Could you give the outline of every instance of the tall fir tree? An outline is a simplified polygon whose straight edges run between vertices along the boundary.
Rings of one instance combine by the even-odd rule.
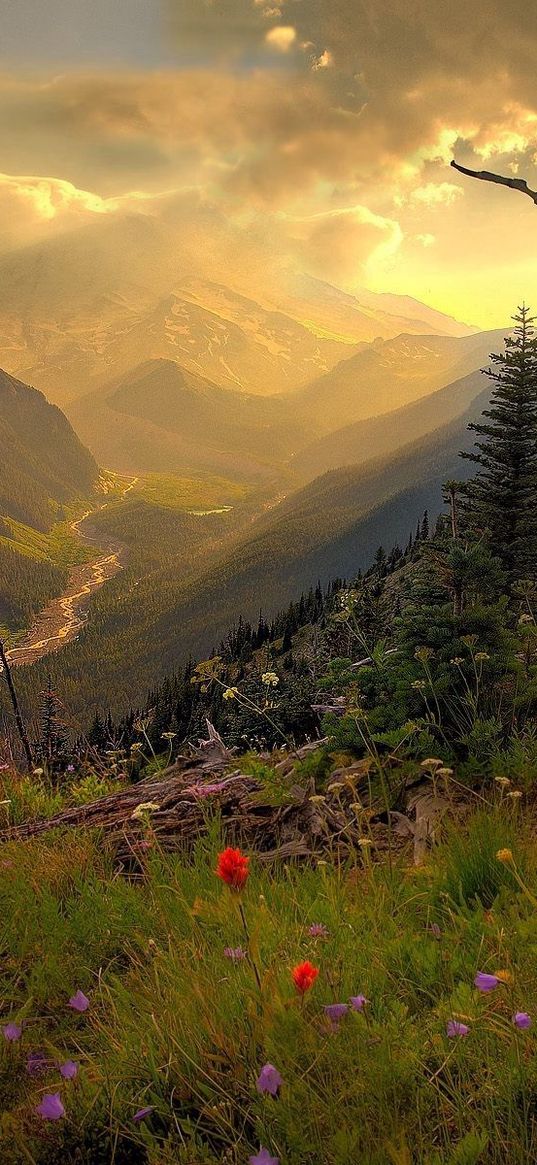
[[[515,327],[512,336],[506,338],[504,353],[491,355],[492,367],[483,370],[494,383],[490,406],[483,414],[483,420],[468,427],[478,435],[474,450],[460,454],[478,466],[477,474],[467,486],[467,517],[472,527],[480,533],[487,531],[493,552],[499,556],[512,580],[535,576],[537,572],[537,339],[529,310],[524,304],[514,317]]]

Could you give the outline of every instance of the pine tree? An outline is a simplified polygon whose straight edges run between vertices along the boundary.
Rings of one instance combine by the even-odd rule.
[[[492,550],[500,557],[512,581],[534,575],[537,570],[537,340],[528,308],[522,306],[513,318],[516,324],[513,336],[506,338],[505,353],[491,355],[493,367],[482,371],[494,381],[490,407],[482,416],[487,419],[468,427],[479,435],[473,451],[460,454],[478,466],[477,476],[467,486],[467,516],[472,527],[480,533],[487,532]]]

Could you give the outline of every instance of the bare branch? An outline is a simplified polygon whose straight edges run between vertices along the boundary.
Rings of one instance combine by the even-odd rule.
[[[533,202],[537,205],[537,192],[530,189],[524,179],[504,177],[488,171],[475,171],[462,166],[458,164],[453,160],[450,165],[460,173],[481,180],[503,185],[512,189],[517,190],[531,198]]]

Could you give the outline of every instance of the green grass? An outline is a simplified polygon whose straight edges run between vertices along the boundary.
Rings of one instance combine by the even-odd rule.
[[[95,557],[95,550],[84,546],[71,528],[70,521],[64,521],[54,524],[48,533],[43,533],[7,517],[2,519],[2,524],[10,529],[10,537],[0,536],[0,543],[37,562],[49,562],[62,567],[69,567],[89,561]],[[73,519],[80,516],[84,511],[80,506],[77,511],[73,511]]]
[[[245,499],[250,491],[244,484],[211,475],[190,477],[167,474],[147,474],[142,476],[133,491],[133,495],[141,497],[147,502],[167,508],[180,510],[207,509],[232,506]]]
[[[80,834],[3,846],[0,862],[2,1020],[26,1020],[22,1040],[0,1046],[0,1090],[5,1106],[0,1122],[0,1159],[7,1164],[112,1163],[243,1165],[263,1145],[284,1165],[501,1165],[521,1165],[537,1155],[537,1066],[534,1031],[517,1031],[510,1018],[517,1009],[537,1016],[537,946],[532,895],[537,887],[536,862],[528,831],[513,815],[504,822],[501,809],[488,809],[471,818],[464,833],[448,837],[426,868],[416,871],[401,860],[393,869],[356,862],[268,868],[252,857],[250,877],[242,896],[252,956],[259,970],[261,989],[249,961],[232,964],[223,949],[247,944],[236,896],[214,876],[219,841],[216,822],[193,854],[164,856],[151,841],[141,855],[145,876],[132,880],[116,871],[102,839]],[[43,1093],[60,1091],[67,1116],[55,1124],[41,1124],[33,1112]],[[291,967],[307,958],[319,967],[319,977],[302,1004],[292,984]],[[350,1011],[333,1031],[322,1007],[360,994],[370,1000],[364,1013]],[[258,1095],[255,1078],[267,1061],[276,1066],[284,1081],[278,1099]],[[507,981],[485,996],[472,987],[477,970],[507,972]],[[45,1051],[50,1065],[42,1077],[30,1077],[24,1067],[28,1052]],[[494,855],[498,841],[511,846],[522,883]],[[91,1009],[79,1016],[66,1005],[77,988],[90,996]],[[63,1081],[55,1064],[69,1058],[81,1065],[76,1082]],[[453,1017],[469,1024],[467,1038],[448,1040],[445,1023]],[[133,1113],[148,1104],[154,1108],[146,1122],[133,1124]],[[307,931],[311,923],[324,923],[329,936],[315,939]]]

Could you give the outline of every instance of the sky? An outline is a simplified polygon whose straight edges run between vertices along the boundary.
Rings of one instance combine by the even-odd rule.
[[[459,176],[449,165],[452,157],[469,166],[523,177],[537,189],[537,6],[500,0],[324,0],[46,0],[3,0],[0,58],[0,250],[11,250],[100,221],[97,217],[141,213],[175,222],[179,237],[201,223],[217,276],[259,295],[292,272],[303,272],[355,293],[361,287],[410,295],[480,327],[502,327],[522,299],[537,306],[537,206],[517,193]]]

